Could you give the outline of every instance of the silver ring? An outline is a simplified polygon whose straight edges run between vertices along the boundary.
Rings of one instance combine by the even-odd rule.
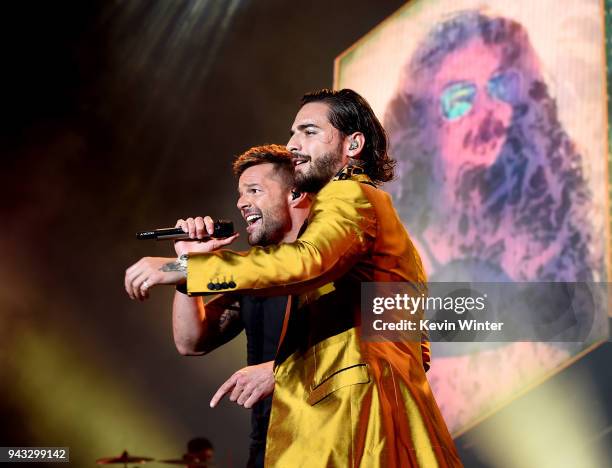
[[[146,290],[149,288],[149,285],[147,280],[146,280],[142,283],[141,288],[141,289]]]

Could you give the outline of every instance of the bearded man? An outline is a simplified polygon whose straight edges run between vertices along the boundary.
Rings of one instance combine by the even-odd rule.
[[[305,95],[292,127],[288,148],[295,156],[297,189],[317,191],[307,227],[295,242],[266,247],[254,247],[246,254],[222,250],[189,258],[185,269],[173,261],[159,270],[149,270],[141,279],[125,282],[130,297],[141,298],[143,280],[150,286],[160,284],[186,284],[190,294],[210,294],[218,278],[232,278],[232,291],[269,295],[292,294],[292,309],[285,319],[284,334],[276,359],[274,396],[266,449],[266,465],[277,467],[462,467],[453,443],[431,392],[425,373],[429,358],[427,345],[419,341],[375,342],[363,339],[360,316],[360,291],[362,282],[406,282],[423,284],[426,280],[420,259],[387,194],[376,187],[393,177],[393,162],[387,154],[387,142],[384,130],[367,102],[353,90],[325,90]]]

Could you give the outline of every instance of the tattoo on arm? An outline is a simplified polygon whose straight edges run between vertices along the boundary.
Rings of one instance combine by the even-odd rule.
[[[186,276],[186,270],[187,272],[186,266],[182,265],[177,261],[173,262],[170,262],[163,265],[160,269],[160,271],[167,272],[176,271],[183,272]]]
[[[219,319],[219,331],[222,333],[228,329],[232,322],[239,318],[240,313],[236,310],[226,309],[221,315]]]

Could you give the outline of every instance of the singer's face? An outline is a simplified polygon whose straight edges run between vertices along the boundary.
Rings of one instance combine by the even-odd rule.
[[[329,106],[321,102],[313,102],[304,105],[297,114],[291,129],[291,135],[287,148],[293,153],[295,160],[295,182],[297,189],[303,192],[315,193],[331,180],[336,173],[347,163],[347,158],[343,153],[343,148],[345,141],[343,134],[332,125],[328,117]]]
[[[238,186],[239,196],[237,206],[247,224],[248,241],[250,245],[268,245],[280,243],[284,237],[291,229],[291,221],[288,203],[291,188],[279,173],[277,174],[273,164],[266,163],[250,167],[244,171],[240,177]]]

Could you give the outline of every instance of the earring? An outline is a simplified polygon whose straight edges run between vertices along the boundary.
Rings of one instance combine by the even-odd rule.
[[[353,140],[352,140],[349,147],[349,150],[353,150],[357,149],[359,145],[357,141]]]

